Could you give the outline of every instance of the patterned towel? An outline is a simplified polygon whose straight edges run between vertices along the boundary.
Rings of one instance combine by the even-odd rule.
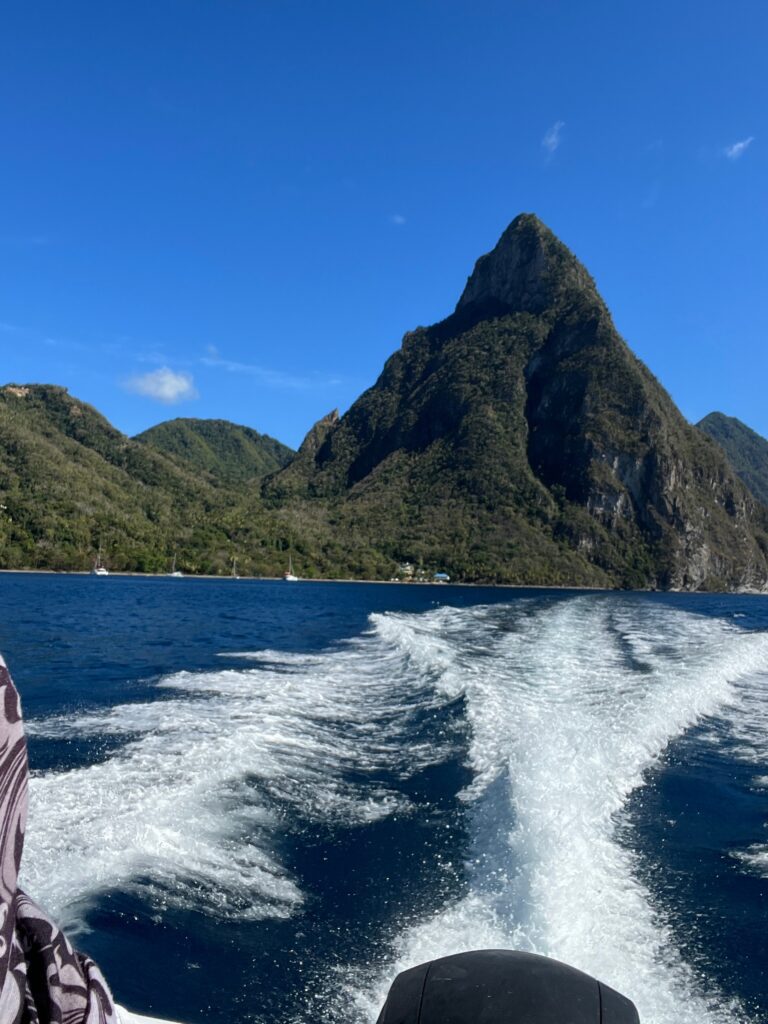
[[[88,958],[75,951],[61,930],[18,888],[17,879],[22,852],[27,813],[28,760],[19,698],[4,662],[0,656],[0,1024],[119,1024],[119,1018],[108,987],[97,966]]]

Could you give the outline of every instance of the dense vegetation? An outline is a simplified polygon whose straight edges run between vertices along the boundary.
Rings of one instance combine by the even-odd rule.
[[[763,585],[766,577],[766,515],[736,479],[721,450],[685,421],[666,393],[620,338],[589,274],[537,218],[523,214],[509,227],[492,253],[480,258],[453,315],[437,325],[409,333],[376,382],[337,423],[327,425],[323,438],[265,485],[265,494],[276,506],[292,501],[308,519],[323,503],[330,508],[336,533],[356,539],[355,548],[439,566],[464,579],[608,586],[707,588]]]
[[[454,579],[524,583],[704,589],[766,586],[767,513],[738,480],[719,446],[685,421],[664,390],[621,340],[587,270],[535,217],[523,214],[508,228],[494,250],[479,260],[454,313],[441,323],[409,333],[376,382],[341,419],[334,411],[313,427],[295,457],[278,441],[223,421],[178,420],[158,426],[131,441],[62,388],[6,386],[0,398],[0,567],[88,568],[100,546],[109,568],[165,572],[174,554],[182,571],[227,573],[236,557],[241,574],[279,574],[291,555],[299,575],[389,578],[407,561],[426,573],[446,569]]]
[[[147,445],[127,438],[110,425],[96,410],[69,395],[64,388],[43,385],[23,386],[10,385],[0,389],[0,567],[9,568],[90,569],[100,547],[105,564],[116,570],[167,572],[175,553],[179,569],[205,573],[230,572],[233,557],[240,556],[243,571],[277,572],[283,565],[289,540],[278,515],[266,516],[256,490],[253,495],[212,486],[211,480]]]
[[[249,484],[256,484],[261,478],[282,468],[290,462],[295,453],[280,442],[251,428],[234,424],[227,421],[180,418],[162,423],[138,435],[135,439],[170,457],[180,466],[217,487],[244,487]]]
[[[758,500],[768,506],[768,441],[736,418],[727,416],[718,412],[713,412],[700,421],[697,426],[720,445],[726,453],[729,461],[741,479]]]

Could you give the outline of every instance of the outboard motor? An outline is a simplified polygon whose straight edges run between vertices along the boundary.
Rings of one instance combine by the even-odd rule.
[[[637,1010],[631,1001],[606,985],[578,970],[552,959],[528,953],[505,950],[483,950],[462,953],[434,960],[402,972],[394,979],[377,1024],[640,1024]]]

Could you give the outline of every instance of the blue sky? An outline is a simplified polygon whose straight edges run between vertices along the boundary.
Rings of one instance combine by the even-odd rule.
[[[768,7],[761,2],[649,2],[542,0],[495,2],[332,0],[9,0],[0,37],[0,381],[62,383],[129,434],[174,416],[226,417],[297,445],[312,422],[336,406],[343,411],[375,378],[405,331],[450,313],[475,262],[519,211],[536,211],[592,271],[621,332],[693,421],[717,407],[767,434],[768,94],[765,71]]]

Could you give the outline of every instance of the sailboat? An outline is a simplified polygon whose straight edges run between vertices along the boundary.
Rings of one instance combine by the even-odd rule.
[[[289,554],[289,566],[287,570],[283,573],[283,581],[298,581],[298,577],[293,573],[292,558]]]
[[[102,563],[101,557],[102,549],[101,544],[100,544],[94,564],[91,570],[91,575],[101,576],[105,576],[109,575],[109,571]]]
[[[231,575],[233,579],[239,579],[240,577],[237,572],[237,558],[233,556],[232,571]]]
[[[167,575],[171,577],[176,577],[178,578],[183,576],[182,572],[176,568],[176,563],[177,557],[174,551],[171,570]]]

